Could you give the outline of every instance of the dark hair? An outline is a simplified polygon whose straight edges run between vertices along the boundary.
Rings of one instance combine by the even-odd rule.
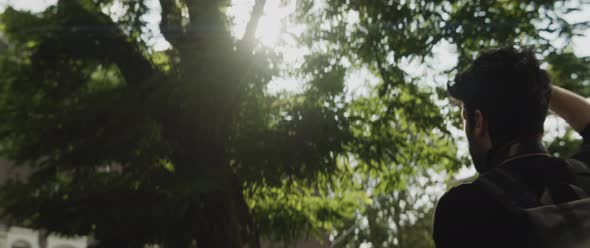
[[[456,76],[454,83],[448,85],[449,95],[463,103],[468,116],[467,121],[473,123],[473,115],[475,110],[480,110],[484,118],[488,123],[491,140],[494,146],[517,139],[527,139],[538,138],[543,132],[543,125],[547,114],[551,87],[550,79],[548,73],[539,67],[539,62],[532,51],[527,49],[519,50],[509,47],[492,49],[485,51],[464,71]]]

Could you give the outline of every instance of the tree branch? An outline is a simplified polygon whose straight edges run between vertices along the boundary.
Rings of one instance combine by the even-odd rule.
[[[251,13],[250,19],[246,27],[246,30],[241,40],[241,42],[246,42],[248,43],[254,41],[256,29],[257,27],[260,19],[264,12],[264,8],[266,1],[267,0],[256,0],[255,4]]]
[[[266,0],[256,0],[256,1],[251,14],[250,19],[247,24],[245,32],[243,36],[237,45],[237,54],[244,55],[242,61],[239,62],[244,65],[243,70],[241,74],[240,81],[246,78],[246,74],[248,74],[252,66],[252,61],[253,57],[249,56],[254,46],[254,42],[256,30],[260,19],[264,12],[264,7],[266,3]]]
[[[149,59],[145,57],[140,47],[127,36],[112,20],[109,16],[93,9],[88,9],[78,4],[61,5],[61,7],[66,8],[69,13],[83,13],[67,19],[64,23],[64,28],[61,32],[59,40],[53,42],[71,44],[78,44],[75,46],[65,46],[63,52],[68,53],[76,57],[97,58],[115,63],[119,68],[127,84],[137,86],[158,72],[153,66]],[[49,52],[59,52],[49,46]],[[96,27],[100,27],[100,31],[95,31]],[[81,15],[86,19],[79,19]]]
[[[198,47],[202,48],[207,44],[211,45],[217,42],[225,40],[224,34],[229,37],[229,32],[226,27],[225,16],[220,9],[220,6],[223,1],[215,0],[184,0],[188,9],[189,17],[189,22],[186,28],[186,39],[190,41],[190,48],[193,52]]]
[[[161,17],[160,28],[161,32],[164,37],[172,46],[177,47],[184,35],[184,31],[182,25],[182,16],[180,8],[177,5],[175,0],[159,0],[161,7]]]

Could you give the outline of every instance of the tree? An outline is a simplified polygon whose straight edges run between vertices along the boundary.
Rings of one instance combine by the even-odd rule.
[[[365,204],[369,215],[378,206],[396,206],[398,199],[390,197],[393,192],[404,192],[415,177],[427,169],[451,174],[460,166],[449,130],[459,117],[444,100],[443,86],[428,87],[419,75],[409,75],[402,66],[405,60],[426,61],[436,45],[444,41],[456,45],[460,61],[450,74],[464,67],[480,48],[496,44],[535,45],[548,57],[578,65],[567,71],[558,63],[550,64],[551,72],[566,77],[573,69],[580,80],[586,80],[587,62],[552,44],[543,32],[554,33],[568,41],[586,24],[570,24],[559,15],[570,10],[558,4],[565,1],[325,1],[299,1],[292,21],[306,24],[310,28],[296,42],[310,51],[301,68],[280,68],[280,54],[258,45],[253,37],[266,1],[256,0],[243,37],[232,38],[224,10],[229,2],[208,0],[160,0],[162,34],[173,47],[163,52],[154,51],[145,41],[146,31],[142,17],[148,9],[144,1],[119,0],[61,1],[38,15],[8,8],[2,15],[0,27],[11,46],[0,55],[0,76],[3,80],[0,95],[0,148],[2,155],[35,171],[29,179],[6,184],[0,192],[2,213],[14,222],[66,235],[91,234],[105,247],[141,247],[147,243],[169,247],[227,247],[258,246],[260,238],[285,239],[344,227]],[[344,79],[351,70],[366,68],[381,82],[365,96],[346,100]],[[264,89],[273,76],[285,73],[296,75],[307,83],[303,93],[271,95]],[[116,20],[100,11],[116,2],[124,6],[125,14]],[[539,19],[548,20],[541,28],[535,25]]]
[[[147,9],[142,1],[122,1],[128,12],[117,23],[100,10],[113,1],[61,1],[37,15],[8,8],[2,15],[2,29],[12,46],[2,54],[0,69],[2,84],[1,110],[6,121],[1,125],[2,154],[22,166],[31,167],[35,172],[26,180],[10,182],[2,188],[2,213],[13,222],[66,235],[93,235],[103,247],[141,247],[146,244],[159,244],[166,247],[187,247],[195,243],[200,247],[227,247],[258,246],[260,233],[282,225],[286,231],[275,235],[290,236],[316,226],[328,227],[332,220],[341,220],[363,196],[347,194],[324,199],[332,175],[351,135],[342,107],[334,108],[338,101],[324,102],[334,94],[314,89],[301,95],[280,97],[265,94],[265,87],[272,75],[273,54],[255,45],[253,35],[265,1],[257,1],[243,37],[235,41],[230,35],[222,8],[225,1],[161,1],[163,36],[174,48],[164,52],[155,52],[145,45],[141,17]],[[328,80],[338,81],[342,78],[335,75]]]
[[[99,10],[106,2],[76,1],[60,1],[39,16],[8,9],[2,17],[7,35],[15,47],[4,57],[2,71],[4,89],[2,109],[8,121],[2,128],[4,154],[18,163],[33,167],[36,171],[27,182],[14,182],[3,188],[4,210],[16,221],[28,223],[32,226],[66,234],[94,234],[104,247],[129,247],[158,242],[171,247],[187,246],[194,240],[202,247],[237,247],[246,244],[257,246],[258,237],[242,192],[243,184],[256,182],[260,169],[269,157],[253,160],[243,151],[249,146],[256,147],[258,138],[265,138],[278,145],[279,152],[310,137],[289,138],[293,126],[271,118],[273,113],[263,112],[271,99],[260,94],[271,73],[266,54],[262,51],[255,55],[251,36],[265,1],[256,4],[246,35],[239,41],[234,43],[226,27],[220,1],[187,1],[181,6],[189,11],[188,20],[183,20],[176,1],[162,1],[164,35],[175,48],[166,54],[150,51],[141,41],[141,24],[137,20],[144,8],[142,2],[126,1],[132,11],[121,27]],[[321,160],[327,156],[322,150],[307,146],[304,151]],[[274,172],[261,170],[265,173],[286,173],[294,165],[290,163]],[[308,125],[334,126],[328,121],[316,119]],[[239,168],[244,168],[243,178],[236,177]],[[319,170],[318,166],[309,169],[312,174]],[[278,181],[285,175],[275,174]],[[248,136],[257,133],[267,137]]]

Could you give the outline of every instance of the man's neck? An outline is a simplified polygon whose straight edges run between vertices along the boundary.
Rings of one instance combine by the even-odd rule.
[[[494,168],[515,159],[538,155],[544,155],[549,156],[548,151],[538,138],[531,140],[517,140],[506,143],[503,145],[491,149],[488,153],[487,160],[488,168]]]

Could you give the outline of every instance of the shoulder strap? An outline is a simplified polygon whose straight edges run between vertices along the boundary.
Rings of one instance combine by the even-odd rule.
[[[506,193],[506,191],[500,186],[495,183],[487,177],[482,175],[476,179],[476,180],[472,183],[481,187],[503,206],[511,212],[516,213],[520,211],[520,209]]]
[[[564,160],[569,170],[575,174],[577,176],[590,176],[590,169],[587,165],[580,161],[575,159],[566,159],[568,160]]]
[[[473,183],[482,187],[504,206],[508,209],[513,212],[528,208],[536,207],[544,205],[541,201],[518,176],[503,168],[499,167],[479,176]],[[574,198],[581,199],[590,198],[590,169],[582,162],[572,159],[564,160],[568,170],[573,174],[575,180],[574,184],[553,185],[549,190],[550,195],[555,196],[556,203],[561,203],[560,198],[571,198],[564,195],[567,194],[574,194]]]
[[[570,187],[576,194],[580,199],[589,198],[590,196],[589,192],[590,190],[590,169],[582,162],[575,159],[568,159],[564,161],[569,171],[573,174],[574,178],[574,185],[570,185]]]
[[[474,184],[480,185],[485,190],[489,193],[505,207],[512,212],[520,212],[521,209],[535,207],[543,205],[534,195],[527,185],[522,182],[519,178],[510,172],[502,168],[496,168],[480,176],[475,180]]]

